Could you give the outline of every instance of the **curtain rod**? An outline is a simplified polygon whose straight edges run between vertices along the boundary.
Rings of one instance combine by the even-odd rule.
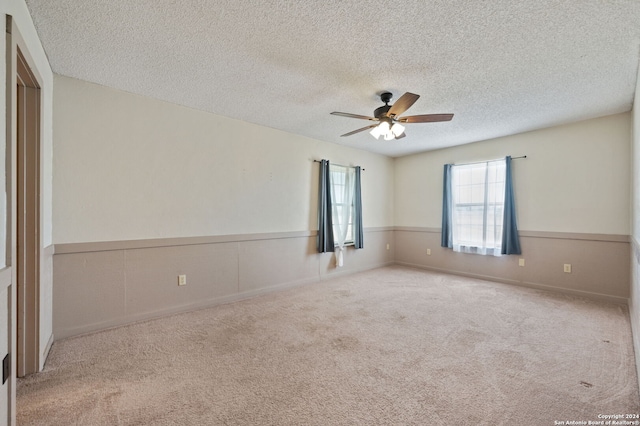
[[[335,163],[329,163],[338,166],[347,168],[345,167],[358,167],[356,166],[346,166]],[[321,163],[321,160],[315,160],[315,159],[312,161],[319,163]],[[363,168],[361,168],[361,171],[365,171],[365,169]]]
[[[454,163],[453,165],[457,166],[460,165],[470,165],[475,164],[486,163],[492,161],[499,161],[497,160],[485,160],[487,161],[482,161],[466,163]],[[527,157],[527,155],[523,155],[525,156],[516,157],[512,157],[512,160],[521,159],[526,159]]]

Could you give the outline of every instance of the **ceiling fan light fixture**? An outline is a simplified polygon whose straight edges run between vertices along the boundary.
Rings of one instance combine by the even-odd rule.
[[[398,137],[399,136],[404,132],[405,128],[404,126],[399,123],[396,122],[391,128],[390,130],[394,137]]]
[[[388,121],[384,119],[378,126],[374,127],[370,133],[373,136],[378,140],[381,135],[385,140],[389,140],[393,138],[393,134],[391,131],[391,127]]]
[[[371,129],[370,134],[378,140],[382,135],[385,140],[390,140],[403,138],[406,136],[404,132],[405,128],[400,122],[407,123],[428,123],[448,121],[452,119],[454,114],[426,114],[403,117],[400,116],[418,100],[419,95],[408,92],[404,93],[393,105],[389,105],[393,95],[389,92],[384,92],[379,96],[385,105],[374,110],[373,117],[362,115],[335,111],[330,113],[333,115],[379,122],[379,125],[373,124],[344,134],[340,137],[350,136]]]
[[[375,127],[370,131],[370,134],[377,139],[379,139],[379,138],[381,134],[380,125],[379,125]]]

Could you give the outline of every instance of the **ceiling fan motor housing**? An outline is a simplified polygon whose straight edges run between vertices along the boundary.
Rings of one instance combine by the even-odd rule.
[[[392,100],[393,95],[389,92],[383,92],[380,96],[381,100],[386,104],[374,110],[374,117],[379,119],[380,118],[386,115],[386,113],[390,110],[391,106],[387,104]]]
[[[393,96],[391,92],[384,92],[379,95],[381,100],[385,105],[374,109],[374,117],[335,111],[330,114],[351,118],[361,119],[378,122],[344,134],[340,137],[350,136],[373,128],[372,135],[377,138],[383,134],[385,135],[385,140],[405,138],[404,127],[399,123],[431,123],[436,122],[449,121],[453,118],[453,114],[427,114],[399,117],[417,101],[420,96],[413,93],[407,92],[400,96],[393,105],[388,105]]]
[[[384,105],[374,110],[374,117],[379,119],[380,118],[384,117],[391,107],[390,105]]]
[[[387,104],[391,101],[393,97],[392,93],[388,92],[382,92],[380,96],[381,100],[386,104]]]

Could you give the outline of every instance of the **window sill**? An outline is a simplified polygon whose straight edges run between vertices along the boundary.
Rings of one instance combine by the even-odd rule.
[[[345,242],[344,247],[355,246],[355,242]],[[339,247],[336,243],[336,245],[334,245],[334,248],[338,248]]]
[[[490,256],[497,256],[495,257],[501,256],[501,248],[485,248],[474,246],[467,246],[461,245],[457,246],[457,248],[455,244],[452,251],[466,254],[470,254]]]

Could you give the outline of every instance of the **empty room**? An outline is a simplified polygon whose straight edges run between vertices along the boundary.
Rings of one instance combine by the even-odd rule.
[[[0,425],[640,425],[640,301],[640,2],[633,0],[592,1],[572,0],[459,2],[425,1],[187,1],[1,0],[5,29],[3,48],[0,168],[0,351],[3,375],[0,390]]]

